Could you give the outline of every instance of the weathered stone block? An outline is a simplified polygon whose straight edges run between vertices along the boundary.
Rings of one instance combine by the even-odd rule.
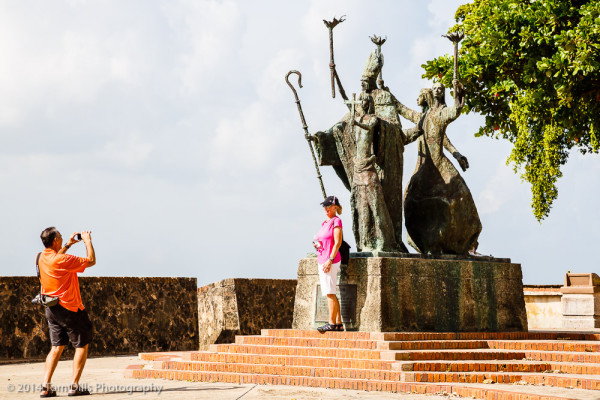
[[[527,320],[523,292],[521,266],[505,259],[493,260],[466,259],[446,256],[442,259],[413,255],[409,257],[357,257],[354,253],[347,267],[343,265],[338,277],[338,284],[356,285],[356,318],[352,321],[344,321],[347,329],[366,331],[527,331]],[[319,282],[316,258],[304,258],[299,263],[293,329],[312,329],[320,323],[315,320],[317,286]],[[345,299],[341,297],[342,309]]]
[[[563,316],[563,329],[574,330],[587,330],[596,329],[600,328],[600,318],[595,317],[583,316],[577,316],[569,315],[567,316]]]
[[[600,316],[600,296],[596,296],[585,294],[563,294],[561,303],[562,315],[581,316]]]
[[[524,288],[525,302],[529,329],[539,330],[558,329],[563,327],[563,315],[561,309],[561,301],[562,293],[560,290],[560,285],[526,285]]]
[[[565,284],[561,289],[563,295],[561,301],[561,308],[563,316],[563,328],[572,329],[591,329],[600,327],[600,277],[594,273],[567,273],[565,277]]]
[[[198,303],[199,343],[200,349],[208,349],[211,344],[220,343],[233,343],[236,335],[253,335],[260,334],[261,329],[282,329],[291,328],[296,287],[297,280],[257,279],[227,279],[198,288]]]

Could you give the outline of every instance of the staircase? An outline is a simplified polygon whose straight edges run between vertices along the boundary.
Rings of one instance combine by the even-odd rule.
[[[532,332],[460,333],[399,333],[331,332],[321,334],[316,331],[298,330],[266,330],[259,336],[237,336],[234,344],[213,344],[208,351],[186,352],[140,353],[140,358],[145,364],[130,366],[125,375],[129,377],[215,382],[287,385],[374,391],[452,394],[480,399],[509,400],[600,399],[600,333]]]

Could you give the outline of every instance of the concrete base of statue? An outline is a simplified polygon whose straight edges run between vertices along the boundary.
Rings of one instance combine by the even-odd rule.
[[[343,322],[347,330],[379,332],[408,331],[491,331],[527,331],[527,320],[523,290],[521,265],[512,263],[507,259],[498,259],[490,257],[446,256],[432,256],[403,253],[352,253],[348,265],[342,265],[338,278],[338,298],[341,304]],[[293,329],[313,329],[328,321],[327,298],[321,296],[316,256],[310,255],[299,262],[297,287],[294,308]]]

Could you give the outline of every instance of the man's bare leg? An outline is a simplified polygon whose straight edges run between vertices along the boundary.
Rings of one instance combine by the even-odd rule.
[[[73,361],[73,383],[78,384],[84,368],[87,359],[88,351],[88,345],[83,346],[85,347],[80,347],[75,349],[75,353]]]
[[[48,387],[51,383],[52,377],[65,346],[53,346],[47,356],[45,364],[44,381],[45,388],[42,389],[42,392],[49,390],[52,387]]]

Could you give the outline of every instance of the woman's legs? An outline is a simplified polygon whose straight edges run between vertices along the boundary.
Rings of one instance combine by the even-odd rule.
[[[328,297],[329,319],[329,323],[333,325],[338,325],[342,324],[340,308],[340,304],[335,294],[328,294],[327,297]]]
[[[322,270],[323,266],[322,264],[318,264],[318,270],[320,279],[321,291],[328,299],[329,323],[323,326],[318,328],[319,332],[332,331],[339,330],[334,325],[342,325],[341,321],[340,304],[335,294],[336,290],[337,273],[340,267],[341,262],[339,262],[332,265],[330,270],[326,273]]]

